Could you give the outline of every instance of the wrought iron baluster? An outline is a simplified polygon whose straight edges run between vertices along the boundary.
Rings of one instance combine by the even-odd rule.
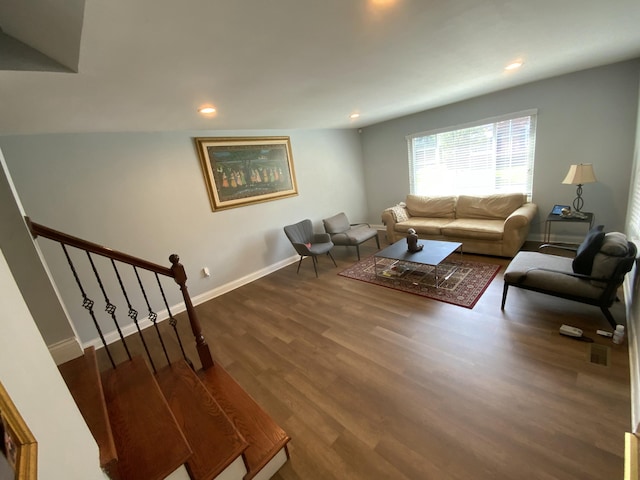
[[[95,276],[103,295],[105,303],[105,311],[110,314],[119,336],[130,361],[132,358],[124,336],[122,332],[119,324],[116,317],[115,313],[117,306],[111,303],[109,298],[104,287],[100,276],[89,251],[86,251],[86,253],[92,268]]]
[[[83,300],[82,306],[88,311],[94,323],[94,325],[97,331],[113,368],[117,368],[111,355],[110,351],[100,327],[95,316],[93,309],[94,302],[86,294],[76,270],[73,262],[70,257],[66,247],[64,243],[60,242],[68,263],[82,296]]]
[[[146,342],[144,338],[142,330],[140,328],[138,318],[138,312],[133,307],[130,301],[124,285],[114,260],[110,259],[120,286],[128,307],[128,317],[132,319],[136,327],[139,336],[141,340],[146,353],[152,367],[154,373],[158,372],[157,371]]]
[[[137,269],[134,265],[134,271],[138,280],[139,285],[148,308],[149,315],[149,319],[153,324],[166,359],[169,364],[171,363],[167,350],[158,327],[157,324],[157,314],[153,311],[151,307],[143,284]]]
[[[184,359],[190,366],[191,368],[195,370],[194,366],[191,360],[187,356],[184,349],[179,333],[177,329],[177,320],[173,317],[162,286],[159,277],[159,276],[156,272],[155,275],[158,285],[160,291],[169,316],[169,322],[173,329],[181,351]]]

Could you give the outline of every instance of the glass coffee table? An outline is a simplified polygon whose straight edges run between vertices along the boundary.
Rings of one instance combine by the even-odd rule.
[[[462,256],[462,243],[456,242],[428,240],[419,240],[419,244],[423,244],[423,249],[413,253],[408,251],[406,239],[402,239],[374,254],[374,265],[376,277],[405,281],[415,284],[422,284],[439,287],[454,274],[458,267],[455,263],[442,263],[451,255],[458,250]]]

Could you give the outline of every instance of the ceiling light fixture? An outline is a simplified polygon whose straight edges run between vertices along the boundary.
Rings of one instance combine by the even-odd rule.
[[[216,112],[216,110],[214,107],[210,106],[206,106],[198,109],[198,112],[205,115],[212,114]]]
[[[516,60],[518,61],[515,61],[505,67],[505,70],[515,70],[521,67],[523,67],[522,66],[524,62],[520,60]]]
[[[348,117],[351,119],[356,119],[360,117],[360,114],[358,113],[353,113]]]

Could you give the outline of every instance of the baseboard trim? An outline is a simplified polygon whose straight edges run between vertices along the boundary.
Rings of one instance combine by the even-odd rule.
[[[49,351],[57,366],[66,362],[83,355],[83,349],[76,338],[69,338],[48,346]]]
[[[245,276],[192,298],[193,305],[198,305],[212,299],[229,292],[235,289],[252,282],[269,274],[274,272],[299,260],[299,256],[295,255],[269,266]]]
[[[243,277],[191,298],[192,303],[195,306],[217,297],[256,280],[298,261],[300,256],[294,255]],[[99,349],[103,347],[102,342],[99,337],[95,337],[87,342],[83,343],[81,350],[90,346]],[[109,345],[120,340],[117,330],[104,334],[105,342]],[[132,323],[121,328],[122,333],[125,337],[137,333],[136,325]],[[186,310],[185,302],[181,302],[170,307],[170,311],[175,315]],[[138,321],[141,330],[148,328],[154,324],[146,317]],[[157,322],[161,322],[169,318],[167,309],[157,312]]]

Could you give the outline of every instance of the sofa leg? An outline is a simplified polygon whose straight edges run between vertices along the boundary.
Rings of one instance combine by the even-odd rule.
[[[617,325],[617,323],[608,308],[604,306],[601,306],[600,308],[602,312],[614,330],[616,329]]]
[[[503,292],[501,306],[501,310],[504,310],[508,288],[509,285],[506,282],[504,283]]]

